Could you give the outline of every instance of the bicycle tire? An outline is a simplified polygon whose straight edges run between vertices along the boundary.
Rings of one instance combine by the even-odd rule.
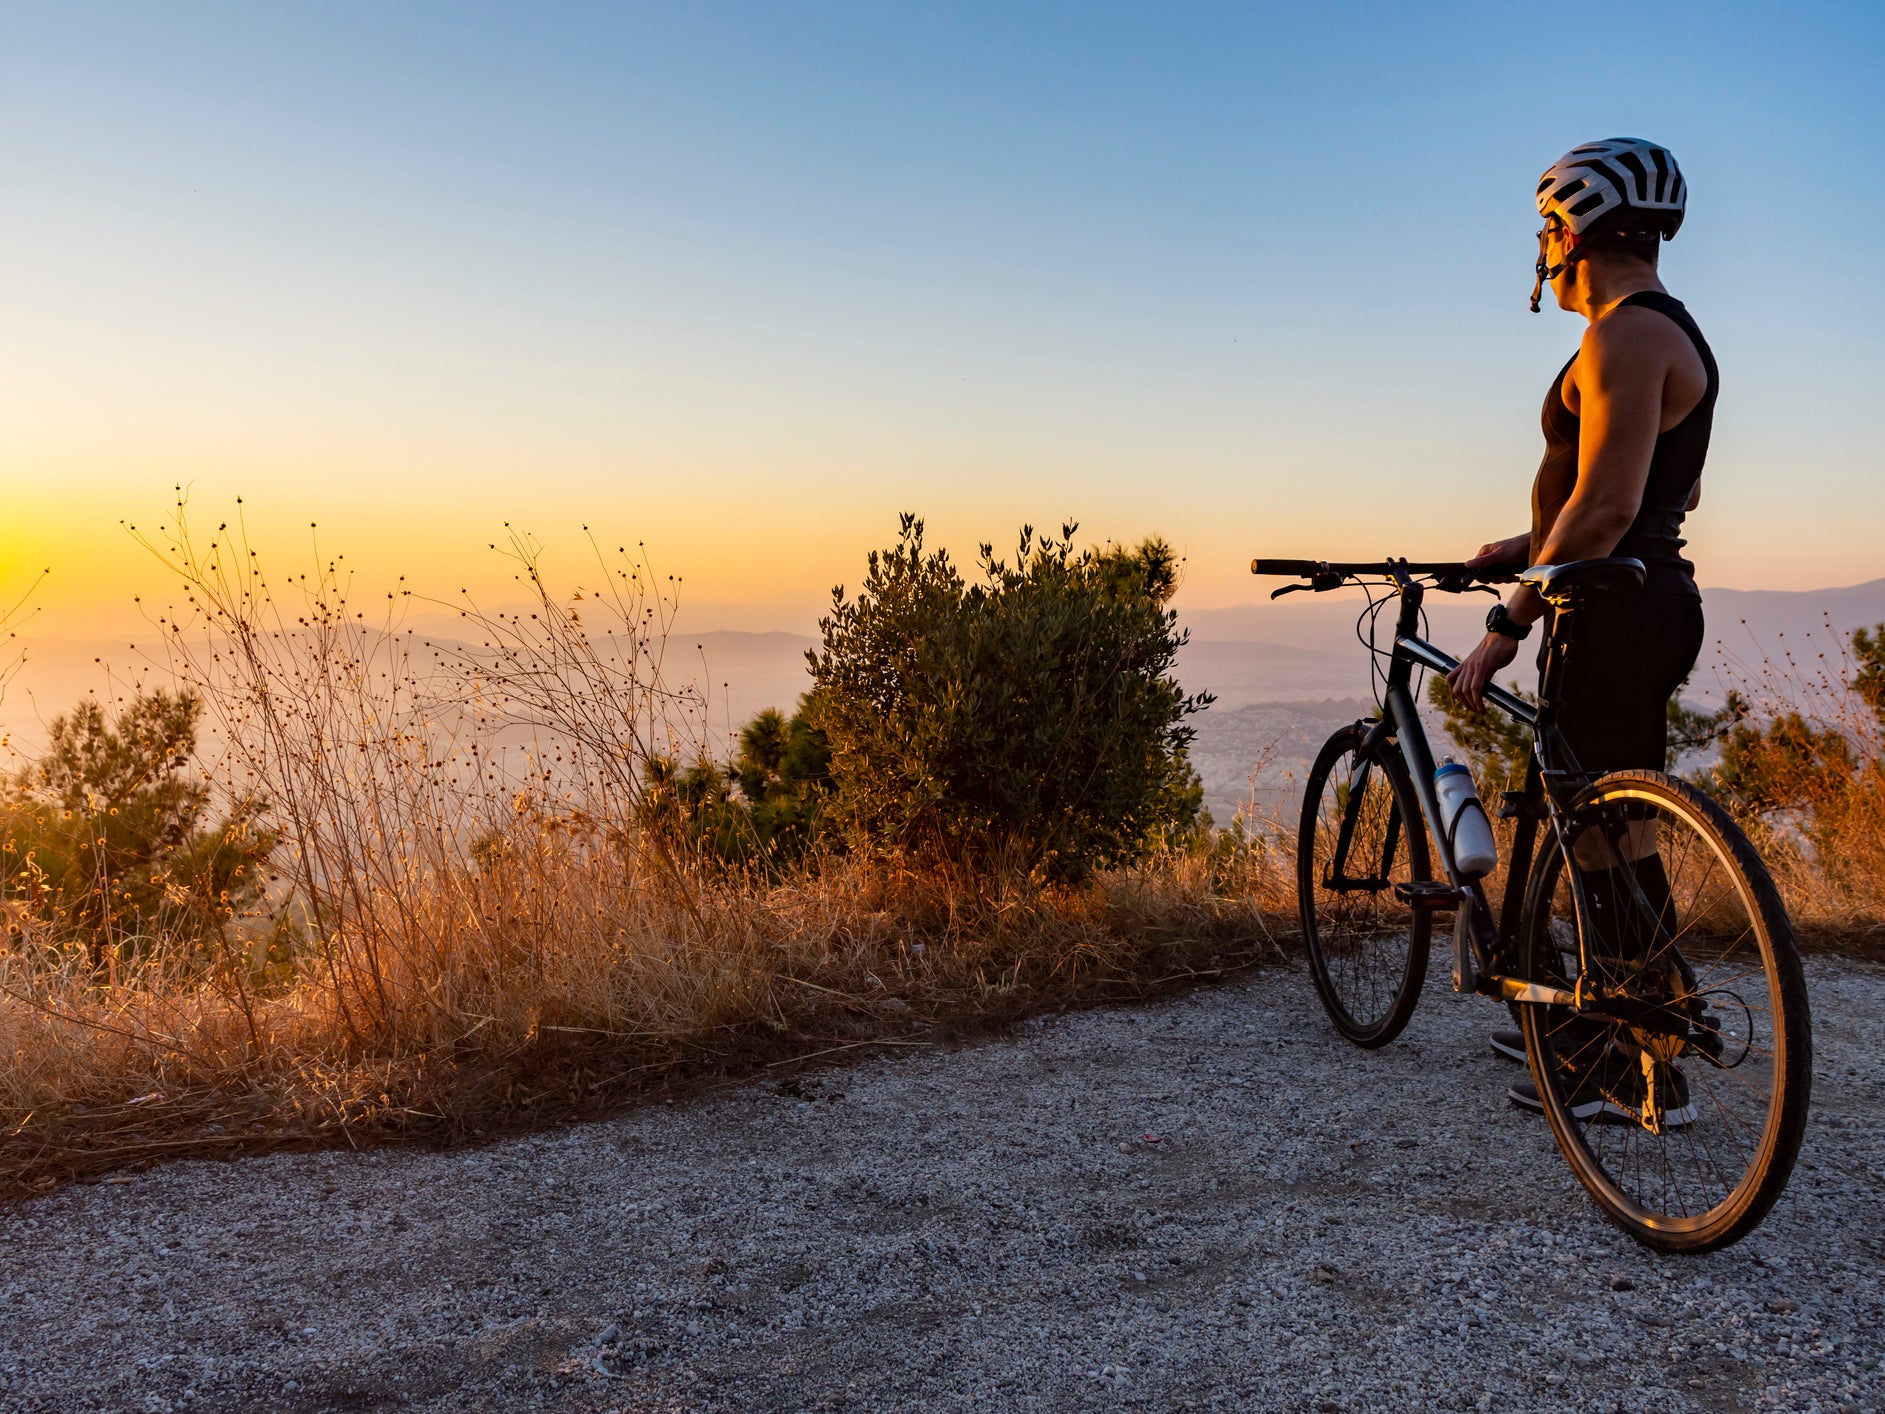
[[[1573,805],[1563,841],[1542,852],[1527,889],[1520,943],[1521,976],[1568,985],[1576,978],[1653,1007],[1648,1028],[1555,1006],[1525,1005],[1523,1027],[1533,1080],[1555,1139],[1577,1179],[1610,1219],[1647,1247],[1668,1252],[1704,1253],[1732,1244],[1756,1228],[1782,1192],[1798,1154],[1811,1102],[1811,1024],[1804,976],[1782,900],[1757,852],[1723,809],[1693,786],[1657,771],[1623,771],[1599,778]],[[1647,838],[1669,898],[1649,921],[1648,894],[1600,864],[1630,858]],[[1579,934],[1590,966],[1575,961]],[[1628,870],[1641,878],[1647,855]]]
[[[1426,832],[1408,772],[1398,748],[1383,741],[1364,776],[1350,861],[1368,860],[1376,869],[1381,888],[1336,890],[1326,887],[1347,790],[1355,778],[1356,756],[1368,729],[1361,723],[1334,732],[1320,751],[1307,781],[1298,835],[1297,868],[1300,924],[1317,992],[1336,1029],[1357,1045],[1370,1050],[1386,1045],[1401,1033],[1414,1011],[1426,973],[1432,924],[1429,911],[1412,907],[1392,892],[1394,882],[1426,882],[1432,879]],[[1387,779],[1386,810],[1374,806],[1366,792],[1380,789],[1375,771]],[[1392,830],[1399,838],[1382,868]]]

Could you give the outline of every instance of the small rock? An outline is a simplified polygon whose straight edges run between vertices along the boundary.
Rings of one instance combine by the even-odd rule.
[[[1628,1292],[1636,1289],[1636,1284],[1633,1279],[1622,1275],[1612,1276],[1609,1284],[1611,1290],[1619,1292]]]
[[[1324,1265],[1317,1265],[1311,1272],[1312,1281],[1323,1284],[1333,1283],[1336,1279],[1337,1272]]]
[[[608,1347],[616,1345],[620,1338],[620,1330],[619,1325],[612,1323],[600,1335],[597,1342],[599,1346]]]

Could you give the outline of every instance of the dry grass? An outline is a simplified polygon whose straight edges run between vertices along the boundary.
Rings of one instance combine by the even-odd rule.
[[[1044,893],[1026,885],[977,889],[844,861],[793,882],[753,888],[700,876],[682,893],[660,870],[623,871],[618,857],[557,844],[492,876],[463,873],[399,901],[405,932],[371,950],[344,936],[269,995],[253,995],[224,977],[183,981],[153,968],[100,989],[83,970],[33,970],[18,951],[1,967],[0,1034],[13,1058],[0,1098],[9,1122],[0,1149],[0,1180],[27,1186],[173,1155],[408,1138],[449,1141],[607,1110],[629,1099],[744,1074],[784,1060],[870,1045],[930,1045],[1047,1009],[1144,997],[1274,955],[1275,878],[1252,861],[1253,890],[1199,858],[1171,857],[1072,892]]]
[[[1804,948],[1885,958],[1885,724],[1853,686],[1860,672],[1848,638],[1828,625],[1797,645],[1782,635],[1773,649],[1752,661],[1728,658],[1723,677],[1750,706],[1750,724],[1763,732],[1744,749],[1745,772],[1760,798],[1735,812],[1776,878]],[[1800,748],[1816,736],[1833,744],[1834,752]],[[1775,723],[1798,725],[1777,732]]]
[[[17,908],[0,970],[0,1040],[14,1061],[0,1079],[0,1183],[18,1192],[165,1158],[408,1139],[447,1143],[585,1115],[802,1059],[879,1046],[928,1046],[1042,1010],[1146,996],[1276,955],[1275,922],[1293,908],[1285,858],[1259,847],[1167,855],[1076,889],[1034,887],[1019,868],[968,880],[838,857],[772,881],[690,857],[635,826],[642,766],[651,753],[703,746],[704,702],[665,686],[660,659],[672,607],[638,555],[598,556],[604,589],[553,596],[528,540],[510,544],[530,607],[501,615],[458,604],[460,635],[431,642],[403,627],[400,598],[369,625],[337,559],[281,586],[271,586],[236,525],[198,542],[179,504],[177,520],[149,544],[183,579],[185,609],[160,617],[175,675],[203,695],[219,750],[205,766],[229,801],[262,799],[285,834],[270,909],[291,909],[304,937],[287,960],[260,967],[269,918],[233,918],[207,949],[116,939],[102,980],[68,940]]]

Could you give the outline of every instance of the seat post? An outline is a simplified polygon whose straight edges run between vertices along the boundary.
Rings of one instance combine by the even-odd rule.
[[[1550,609],[1547,624],[1546,651],[1540,674],[1538,693],[1538,720],[1540,728],[1555,722],[1558,700],[1575,642],[1576,626],[1576,612],[1572,602],[1560,602]]]
[[[1577,599],[1572,595],[1554,597],[1548,621],[1546,649],[1540,675],[1534,732],[1534,755],[1540,768],[1540,778],[1554,796],[1562,789],[1566,771],[1578,776],[1583,770],[1556,727],[1566,675],[1577,645]]]

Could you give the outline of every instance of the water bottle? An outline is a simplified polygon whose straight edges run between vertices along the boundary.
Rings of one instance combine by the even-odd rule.
[[[1497,864],[1496,846],[1491,826],[1479,798],[1471,775],[1466,767],[1449,758],[1434,773],[1434,787],[1440,814],[1440,824],[1456,866],[1462,875],[1475,878],[1490,872]]]

